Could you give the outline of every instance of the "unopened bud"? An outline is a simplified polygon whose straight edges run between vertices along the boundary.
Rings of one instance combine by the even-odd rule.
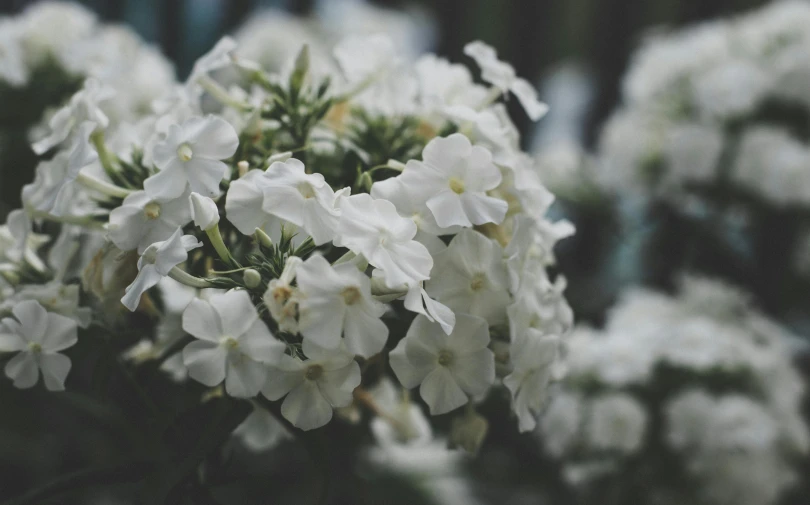
[[[274,247],[273,241],[264,231],[257,227],[254,232],[254,236],[257,242],[266,248],[270,248]]]
[[[247,161],[243,160],[237,163],[237,168],[239,177],[244,177],[242,176],[246,175],[249,170],[249,164]]]
[[[20,278],[18,273],[14,271],[8,270],[0,270],[0,274],[9,284],[16,285],[20,283]]]
[[[203,231],[207,231],[217,225],[220,219],[218,209],[216,204],[211,198],[203,196],[197,193],[191,193],[189,197],[189,201],[192,219],[194,220],[195,225],[202,229]]]
[[[488,432],[488,421],[472,408],[468,408],[461,416],[455,418],[452,423],[448,444],[451,449],[460,448],[471,454],[477,454]]]
[[[243,281],[246,287],[252,289],[260,286],[262,280],[262,276],[257,270],[253,269],[246,269],[243,273]]]
[[[356,184],[358,188],[368,191],[370,191],[373,183],[373,180],[371,176],[368,172],[362,172],[358,177]]]

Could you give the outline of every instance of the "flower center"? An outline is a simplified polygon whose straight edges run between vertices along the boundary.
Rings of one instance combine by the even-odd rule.
[[[179,158],[183,161],[187,161],[191,160],[193,156],[193,152],[190,145],[186,143],[182,143],[177,149],[177,154]]]
[[[360,300],[361,296],[360,290],[354,286],[349,286],[342,290],[341,295],[343,298],[346,305],[352,305],[356,303]]]
[[[292,290],[287,286],[277,286],[273,291],[273,298],[276,303],[281,305],[285,304],[292,294]]]
[[[300,194],[306,199],[315,198],[315,193],[311,185],[307,183],[300,183],[297,187]]]
[[[37,354],[42,352],[42,346],[38,343],[30,343],[29,346],[29,350],[34,353],[38,353]]]
[[[313,381],[318,380],[322,376],[324,371],[322,366],[317,364],[309,366],[306,370],[305,375],[306,379]]]
[[[439,352],[438,359],[438,363],[443,366],[448,366],[452,364],[454,360],[454,356],[453,353],[447,350],[443,350]]]
[[[239,347],[239,344],[237,340],[231,337],[223,337],[221,341],[221,345],[226,348],[226,349],[231,350],[235,349]]]
[[[154,220],[159,218],[161,214],[161,207],[159,203],[154,201],[152,201],[145,205],[144,210],[144,216],[149,220]]]
[[[470,290],[475,291],[481,290],[485,286],[486,280],[486,276],[482,273],[477,273],[471,278],[470,285]]]
[[[449,186],[451,190],[457,194],[462,194],[465,190],[465,186],[464,182],[460,179],[456,177],[451,177],[449,180]]]

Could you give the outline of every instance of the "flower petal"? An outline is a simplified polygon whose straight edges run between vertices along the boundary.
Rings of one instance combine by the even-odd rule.
[[[71,361],[67,356],[58,353],[52,354],[46,354],[42,353],[39,358],[39,363],[42,373],[45,386],[50,391],[62,391],[65,389],[64,384],[71,367]]]
[[[331,406],[323,396],[315,383],[309,380],[305,380],[289,393],[282,404],[281,411],[282,415],[295,426],[305,431],[320,427],[328,423],[331,419],[333,414]]]
[[[225,382],[225,387],[228,394],[237,398],[247,398],[256,396],[262,388],[266,382],[267,376],[267,369],[266,365],[254,361],[243,354],[236,353],[232,352],[228,357],[228,364]]]
[[[204,341],[196,341],[187,345],[183,351],[183,363],[187,367],[189,376],[201,383],[207,386],[212,387],[218,385],[225,379],[226,373],[226,369],[227,351],[217,345]]]
[[[420,394],[429,407],[431,415],[440,415],[451,411],[467,403],[469,398],[459,386],[450,371],[443,366],[439,366],[426,376],[420,388]]]
[[[20,389],[27,389],[32,387],[37,383],[39,374],[37,363],[35,358],[31,352],[25,351],[19,353],[10,360],[8,362],[5,367],[5,375],[14,381],[14,386]]]
[[[189,303],[183,313],[182,320],[182,327],[184,331],[197,338],[218,344],[224,333],[218,314],[214,309],[209,302],[196,298]]]

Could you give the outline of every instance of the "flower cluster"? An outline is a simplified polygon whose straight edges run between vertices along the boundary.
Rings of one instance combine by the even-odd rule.
[[[369,390],[384,381],[395,380],[407,390],[416,388],[432,416],[467,408],[457,415],[451,443],[475,451],[486,433],[486,422],[473,408],[496,387],[511,395],[520,430],[532,430],[550,381],[558,374],[559,345],[573,321],[563,294],[565,279],[548,275],[556,242],[574,232],[569,222],[551,222],[544,216],[554,197],[539,181],[530,157],[520,151],[519,138],[501,99],[516,99],[534,120],[546,112],[532,88],[487,45],[475,41],[464,50],[481,69],[484,83],[477,84],[468,68],[429,54],[410,64],[397,57],[394,44],[383,35],[350,38],[335,47],[333,62],[320,67],[305,45],[281,73],[269,72],[241,55],[234,40],[226,37],[196,63],[186,83],[167,87],[151,113],[133,123],[109,121],[103,104],[117,101],[117,88],[91,78],[52,119],[46,136],[35,145],[40,153],[54,148],[54,157],[38,166],[36,180],[23,189],[24,207],[7,226],[16,243],[37,244],[42,223],[61,223],[61,240],[74,252],[88,249],[92,261],[82,260],[84,289],[97,297],[93,319],[114,326],[129,317],[121,308],[157,317],[157,330],[144,331],[139,344],[120,355],[136,364],[160,357],[161,368],[180,381],[189,379],[228,396],[280,413],[280,419],[256,411],[237,432],[251,446],[264,447],[263,438],[279,439],[279,421],[306,431],[326,425],[339,412],[365,406],[406,441],[414,435],[410,422],[427,423],[418,404],[400,390],[405,406],[386,410]],[[55,353],[76,340],[65,319],[47,319],[63,336],[56,345],[40,340],[44,329],[15,308],[15,319],[3,323],[17,339],[8,338],[8,350]],[[24,283],[14,275],[37,267],[26,254],[10,246],[3,253],[17,261],[6,273],[16,297]],[[63,381],[68,369],[54,359],[41,361],[47,384]],[[19,358],[7,371],[21,385],[30,385],[30,358]],[[240,73],[245,87],[227,87],[215,78],[222,69]]]
[[[611,312],[604,331],[577,327],[568,342],[569,373],[539,422],[544,450],[563,465],[564,477],[586,496],[631,496],[636,503],[774,504],[797,478],[796,458],[810,451],[810,434],[800,411],[805,385],[789,360],[794,337],[753,310],[743,293],[715,281],[686,277],[676,298],[643,290],[630,291]]]
[[[603,185],[618,192],[670,197],[717,187],[734,187],[740,193],[774,206],[800,206],[806,208],[810,203],[810,149],[804,139],[803,126],[810,111],[810,94],[805,86],[810,52],[810,6],[800,1],[776,2],[743,17],[720,20],[650,40],[634,57],[624,83],[624,106],[606,125],[600,145],[604,165],[600,171]]]

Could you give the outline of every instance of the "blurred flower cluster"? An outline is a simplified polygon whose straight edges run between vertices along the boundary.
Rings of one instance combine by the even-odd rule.
[[[800,476],[798,460],[810,452],[810,433],[800,410],[806,385],[791,362],[791,345],[797,339],[753,309],[744,293],[716,281],[689,277],[682,279],[680,291],[675,297],[641,289],[628,291],[610,313],[604,329],[577,328],[568,343],[569,372],[541,418],[538,433],[545,452],[563,464],[562,475],[577,491],[580,503],[593,503],[594,497],[609,496],[612,503],[652,503],[775,504]]]

